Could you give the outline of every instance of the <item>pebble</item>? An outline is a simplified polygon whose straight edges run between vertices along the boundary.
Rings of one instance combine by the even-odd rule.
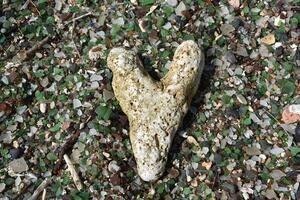
[[[237,60],[236,59],[233,53],[231,52],[226,52],[224,56],[227,61],[231,63],[236,63]]]
[[[41,86],[45,88],[45,86],[46,88],[49,83],[49,81],[47,77],[43,78],[40,82]]]
[[[163,27],[164,29],[169,30],[172,26],[170,22],[167,22]]]
[[[242,46],[238,46],[236,52],[236,54],[244,57],[248,57],[249,55],[246,48]]]
[[[281,24],[285,24],[285,20],[280,18],[280,14],[279,16],[275,18],[274,23],[275,26],[280,26]]]
[[[184,16],[182,12],[186,10],[187,10],[187,8],[183,1],[181,1],[177,7],[176,6],[175,11],[176,15],[180,16]]]
[[[0,193],[3,192],[6,186],[5,183],[0,183]]]
[[[108,170],[113,173],[115,173],[119,171],[120,169],[120,167],[118,166],[116,161],[114,160],[112,160],[108,165]]]
[[[268,48],[264,45],[261,45],[259,49],[259,52],[262,57],[269,57],[269,52]]]
[[[124,17],[120,17],[114,20],[112,20],[112,24],[119,25],[119,26],[123,26],[125,23],[125,22],[123,18]]]
[[[275,38],[274,34],[270,34],[268,35],[267,35],[261,39],[261,42],[265,44],[270,45],[275,43]]]
[[[266,189],[266,194],[264,195],[268,198],[266,199],[278,199],[276,194],[273,189],[268,189],[267,191]]]
[[[27,164],[24,158],[22,157],[23,158],[16,159],[12,161],[8,164],[8,167],[12,169],[11,170],[15,173],[20,173],[28,170],[29,169]]]
[[[246,153],[247,154],[251,156],[258,155],[262,154],[261,153],[261,152],[257,147],[253,146],[254,147],[244,147],[243,149]]]
[[[95,81],[99,81],[103,80],[103,77],[101,75],[93,74],[92,74],[90,78],[91,83],[92,82]]]
[[[246,105],[247,104],[247,100],[246,99],[243,95],[239,94],[236,95],[238,101],[242,104]]]
[[[43,113],[47,112],[46,111],[46,103],[40,103],[40,111]]]
[[[167,0],[167,4],[173,7],[175,7],[178,3],[178,1],[176,0]]]
[[[15,159],[19,158],[23,155],[24,151],[24,149],[22,148],[12,148],[14,149],[10,149],[9,153],[10,153],[11,158]]]
[[[234,26],[233,26],[230,24],[222,24],[220,28],[220,30],[221,30],[223,35],[230,36],[231,33],[235,30]]]
[[[282,148],[276,147],[272,149],[271,148],[270,153],[274,155],[278,155],[284,152],[284,149]]]
[[[103,97],[104,101],[107,101],[113,98],[114,98],[114,93],[106,89],[104,89],[103,92]]]
[[[279,181],[282,177],[286,176],[286,174],[280,170],[276,169],[274,170],[270,173],[270,175],[275,181]]]
[[[73,101],[73,105],[74,109],[77,108],[81,107],[82,105],[80,100],[78,99],[74,99]]]

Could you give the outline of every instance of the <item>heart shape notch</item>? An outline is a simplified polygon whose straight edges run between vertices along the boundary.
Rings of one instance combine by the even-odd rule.
[[[169,150],[176,132],[189,108],[191,101],[197,90],[200,80],[204,65],[204,56],[197,44],[193,41],[188,40],[178,46],[173,57],[173,60],[168,73],[159,81],[154,80],[144,69],[138,57],[133,51],[122,48],[113,48],[110,52],[107,60],[108,67],[113,71],[113,79],[112,84],[115,95],[122,109],[127,116],[129,121],[130,131],[130,139],[133,151],[137,164],[138,175],[145,181],[154,181],[161,177],[165,169]]]

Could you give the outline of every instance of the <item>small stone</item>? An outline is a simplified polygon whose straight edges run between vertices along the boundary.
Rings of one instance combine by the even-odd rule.
[[[4,190],[6,186],[5,183],[0,183],[0,192],[1,194]]]
[[[277,195],[276,194],[273,189],[267,189],[265,195],[267,198],[268,199],[278,199]]]
[[[96,81],[100,81],[104,79],[103,78],[101,75],[93,74],[92,74],[90,78],[91,83],[92,82]]]
[[[231,63],[236,63],[237,60],[236,59],[233,53],[231,52],[226,52],[224,56],[227,61]]]
[[[106,47],[104,45],[100,44],[96,46],[91,48],[89,51],[89,59],[93,61],[97,61],[99,59],[104,57],[104,52],[106,49]]]
[[[16,159],[12,161],[8,164],[8,167],[15,173],[20,173],[28,170],[29,169],[27,164],[24,158],[22,157],[23,158]]]
[[[194,145],[198,146],[199,144],[196,139],[192,136],[188,136],[187,138],[187,142],[190,144],[194,144]]]
[[[12,134],[10,131],[6,133],[1,133],[0,136],[0,141],[1,141],[6,144],[10,144],[12,142],[13,136],[12,138]]]
[[[124,19],[122,18],[124,17],[120,17],[116,19],[114,19],[112,20],[112,24],[118,25],[119,26],[123,26],[125,23]]]
[[[247,154],[250,156],[259,155],[261,154],[261,152],[257,147],[253,146],[254,147],[244,147],[243,149],[246,153]]]
[[[91,89],[95,89],[99,88],[99,83],[95,81],[94,80],[91,84]]]
[[[81,107],[82,105],[80,100],[78,99],[74,99],[73,102],[73,107],[74,109],[77,108]]]
[[[40,111],[43,113],[47,112],[46,111],[46,103],[40,103]]]
[[[114,161],[111,161],[108,165],[108,170],[113,173],[115,173],[119,171],[120,169],[120,168],[117,164],[117,162],[113,160]]]
[[[114,98],[114,93],[106,89],[104,89],[103,92],[103,97],[104,101],[107,101],[113,98]]]
[[[278,155],[284,152],[284,149],[282,148],[276,147],[270,150],[270,152],[271,154]]]
[[[41,86],[45,88],[45,86],[46,88],[49,83],[49,81],[47,77],[43,78],[40,82]]]
[[[15,159],[19,158],[23,155],[24,151],[24,149],[19,147],[17,148],[10,149],[10,152],[9,150],[11,157],[11,158]]]
[[[239,94],[236,95],[238,101],[242,104],[246,105],[247,104],[247,100],[246,99],[243,95]]]
[[[167,4],[173,7],[174,7],[178,4],[177,0],[167,0]]]
[[[184,16],[183,13],[183,11],[187,10],[187,8],[183,1],[182,0],[176,8],[175,11],[176,15],[180,16]]]
[[[275,26],[280,26],[281,24],[285,24],[285,20],[283,19],[281,19],[280,14],[279,16],[275,18],[274,23]]]
[[[169,170],[169,174],[170,178],[177,178],[178,177],[180,173],[178,169],[174,168],[172,168]]]
[[[211,168],[212,164],[212,162],[210,161],[208,162],[202,162],[201,166],[205,168],[207,170],[209,170]]]
[[[274,170],[270,173],[270,175],[275,181],[279,181],[281,178],[286,176],[286,174],[280,170],[276,169]]]
[[[244,46],[240,46],[240,45],[237,47],[236,54],[244,57],[248,57],[249,55],[246,48]]]
[[[6,76],[2,76],[1,80],[4,84],[8,85],[9,83],[9,81],[7,77]]]
[[[121,177],[117,174],[113,174],[110,178],[110,183],[111,181],[112,185],[119,185],[122,181]]]
[[[35,54],[38,58],[42,58],[44,56],[40,53],[38,52]]]
[[[172,26],[170,22],[167,22],[163,27],[164,29],[169,30]]]
[[[266,36],[261,39],[261,42],[265,44],[270,45],[275,43],[275,38],[274,34],[270,34]]]
[[[236,163],[234,162],[229,164],[225,167],[229,170],[230,171],[231,171],[236,167]]]
[[[259,52],[262,57],[269,57],[269,52],[268,48],[264,45],[261,45],[259,49]]]
[[[230,35],[234,30],[235,32],[235,28],[230,24],[222,24],[220,28],[222,32],[222,34],[226,36],[230,36]]]

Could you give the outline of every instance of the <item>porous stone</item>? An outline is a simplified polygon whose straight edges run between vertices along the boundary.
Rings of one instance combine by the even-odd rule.
[[[148,181],[156,181],[164,172],[168,154],[173,138],[185,115],[192,99],[198,87],[204,65],[204,57],[198,45],[193,41],[186,41],[177,47],[170,69],[166,76],[159,81],[154,80],[143,68],[139,59],[133,51],[122,48],[116,48],[112,49],[108,56],[108,67],[113,71],[113,79],[112,84],[115,95],[118,100],[123,111],[128,117],[130,128],[130,138],[134,155],[136,160],[138,173],[143,180]]]

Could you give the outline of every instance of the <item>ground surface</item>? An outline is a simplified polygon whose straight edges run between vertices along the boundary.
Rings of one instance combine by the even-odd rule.
[[[280,1],[234,0],[196,0],[157,2],[153,0],[129,1],[104,1],[64,0],[49,1],[45,0],[15,1],[2,1],[0,49],[0,199],[27,199],[47,177],[50,181],[44,192],[46,199],[152,199],[297,199],[300,195],[299,187],[300,149],[294,136],[296,124],[283,124],[280,113],[287,104],[300,103],[300,60],[299,39],[300,13],[299,0]],[[128,122],[114,97],[111,85],[112,74],[106,66],[106,57],[111,47],[126,46],[138,51],[146,69],[160,77],[167,73],[170,60],[178,44],[187,39],[192,39],[202,46],[206,56],[206,65],[201,85],[183,125],[175,139],[164,178],[155,183],[142,182],[137,175],[128,135]],[[64,153],[70,156],[84,189],[77,190],[63,157]],[[99,57],[95,62],[89,58],[89,50],[91,59]],[[98,45],[94,50],[89,49]]]

